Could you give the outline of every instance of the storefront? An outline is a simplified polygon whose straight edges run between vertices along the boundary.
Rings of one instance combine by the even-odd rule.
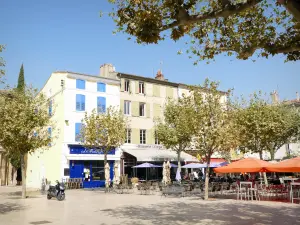
[[[68,156],[69,162],[69,178],[80,178],[84,179],[83,184],[84,188],[94,188],[101,187],[105,186],[104,159],[104,155],[102,151],[91,149],[87,149],[80,145],[69,145],[70,152]],[[115,159],[113,159],[116,153],[115,148],[108,153],[108,161],[110,168],[110,179],[113,180],[113,170]]]

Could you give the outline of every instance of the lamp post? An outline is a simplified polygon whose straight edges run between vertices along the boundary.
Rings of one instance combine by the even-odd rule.
[[[121,159],[120,162],[120,171],[121,169],[120,174],[123,175],[124,175],[124,161],[125,157],[123,151],[122,154],[120,158]]]

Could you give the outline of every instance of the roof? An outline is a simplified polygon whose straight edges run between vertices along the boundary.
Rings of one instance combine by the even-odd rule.
[[[300,107],[300,100],[294,99],[292,100],[288,100],[284,101],[285,104],[292,105],[298,107]]]
[[[94,78],[98,78],[105,79],[113,81],[117,81],[117,79],[113,79],[105,77],[101,77],[98,75],[92,75],[88,74],[80,73],[69,71],[56,71],[52,73],[64,73],[78,75],[93,77]]]

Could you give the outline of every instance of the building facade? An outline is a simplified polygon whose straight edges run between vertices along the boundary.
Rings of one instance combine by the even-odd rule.
[[[92,110],[105,109],[110,106],[119,107],[120,97],[120,81],[101,77],[62,71],[62,72],[53,72],[41,91],[50,98],[49,111],[56,125],[51,134],[54,138],[50,148],[46,150],[41,149],[28,156],[27,179],[27,187],[40,188],[42,179],[45,178],[52,183],[63,178],[76,178],[83,177],[84,168],[90,170],[89,184],[96,186],[100,186],[104,177],[104,155],[100,152],[95,151],[91,149],[86,149],[79,144],[78,136],[85,113],[90,113]],[[116,161],[120,160],[120,150],[116,149],[108,154],[108,160],[111,164],[111,168],[113,168],[112,164]]]

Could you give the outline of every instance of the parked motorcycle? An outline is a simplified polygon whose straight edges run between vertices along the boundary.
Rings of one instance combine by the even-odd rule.
[[[52,197],[56,197],[58,201],[63,201],[65,198],[65,189],[64,184],[59,182],[60,181],[56,181],[56,185],[55,186],[51,186],[50,184],[47,194],[47,198],[49,201]]]

